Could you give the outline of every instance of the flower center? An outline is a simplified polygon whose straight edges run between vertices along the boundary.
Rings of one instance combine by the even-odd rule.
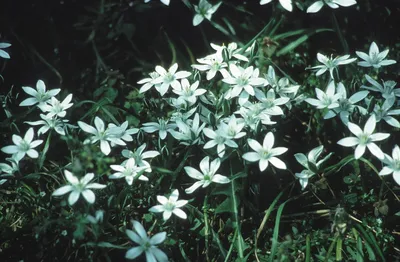
[[[361,134],[359,138],[359,144],[361,145],[365,145],[369,144],[371,140],[370,139],[369,135],[367,134]]]
[[[265,150],[263,150],[260,155],[262,159],[269,159],[271,155],[269,151]]]
[[[29,149],[30,151],[30,144],[23,140],[23,142],[22,140],[19,146],[20,151],[27,152]]]

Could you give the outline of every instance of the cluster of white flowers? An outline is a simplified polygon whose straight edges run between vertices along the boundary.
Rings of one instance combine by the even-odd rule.
[[[357,58],[349,58],[350,54],[333,59],[318,53],[317,58],[323,65],[319,65],[311,68],[317,70],[316,75],[320,77],[327,71],[331,72],[329,82],[325,92],[318,88],[315,88],[317,99],[308,97],[305,101],[318,109],[322,111],[324,119],[330,119],[338,115],[343,123],[347,126],[349,130],[354,136],[343,138],[336,143],[345,147],[355,147],[354,158],[358,159],[362,157],[367,149],[377,158],[384,163],[387,164],[380,173],[380,175],[385,175],[393,173],[393,177],[398,184],[400,180],[399,174],[398,151],[398,146],[396,145],[393,150],[393,158],[383,152],[379,146],[375,142],[382,141],[388,139],[390,135],[389,133],[374,133],[377,123],[383,120],[388,124],[396,128],[400,128],[400,122],[393,116],[400,115],[400,108],[394,108],[398,103],[398,99],[400,96],[400,89],[396,87],[397,83],[391,80],[380,83],[366,73],[365,79],[371,86],[365,84],[360,86],[360,89],[368,89],[358,91],[348,98],[347,91],[342,82],[334,83],[339,77],[338,70],[338,66],[353,63]],[[369,49],[369,54],[360,51],[356,51],[357,56],[363,60],[356,65],[367,68],[370,67],[378,71],[381,67],[395,64],[396,60],[386,59],[389,50],[380,52],[376,43],[372,42]],[[296,174],[303,188],[307,186],[308,180],[318,172],[319,167],[323,162],[315,162],[316,156],[317,158],[323,149],[318,147],[311,151],[307,163],[304,155],[296,154],[296,158],[300,164],[308,169]],[[358,124],[352,122],[351,117],[355,112],[364,117],[369,116],[362,130]],[[376,97],[369,98],[368,95],[375,95],[370,92],[376,92],[381,94],[382,98]],[[315,166],[314,170],[310,169],[310,162]],[[342,5],[347,3],[343,2],[336,2],[336,4]],[[373,99],[378,99],[379,103],[372,102]],[[365,106],[358,104],[364,102]],[[335,78],[334,72],[337,73]],[[309,159],[313,157],[313,161]]]
[[[321,8],[325,5],[326,5],[333,9],[336,9],[340,6],[346,7],[354,5],[357,3],[355,0],[321,0],[314,2],[312,5],[307,8],[307,13],[315,13],[321,10]],[[283,8],[288,11],[291,12],[293,11],[293,2],[295,1],[289,0],[279,0],[280,3]],[[260,0],[260,5],[264,5],[269,3],[273,1],[271,0]]]

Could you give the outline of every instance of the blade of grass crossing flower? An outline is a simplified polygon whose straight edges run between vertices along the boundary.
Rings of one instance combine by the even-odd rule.
[[[270,262],[276,261],[274,259],[276,251],[277,251],[278,244],[279,230],[280,221],[283,210],[285,205],[288,201],[288,200],[286,201],[280,205],[277,211],[277,213],[275,223],[273,234],[272,242],[271,253],[269,259]]]
[[[340,236],[337,240],[336,245],[336,261],[342,261],[342,246],[343,242],[341,237]]]
[[[46,142],[42,151],[40,155],[39,162],[39,168],[40,170],[43,166],[46,156],[47,153],[50,145],[52,130],[50,130],[48,134],[48,136],[46,140]]]

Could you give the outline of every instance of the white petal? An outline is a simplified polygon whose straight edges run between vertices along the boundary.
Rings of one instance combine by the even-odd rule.
[[[367,146],[371,153],[379,159],[382,160],[384,159],[384,154],[380,148],[374,143],[371,143],[367,144]]]
[[[358,145],[355,150],[355,159],[358,159],[362,157],[362,156],[365,152],[366,146],[364,145]]]
[[[348,127],[351,132],[358,137],[359,136],[363,134],[363,132],[359,126],[353,123],[349,122],[348,123]]]
[[[179,208],[175,208],[173,211],[174,214],[179,217],[183,219],[186,219],[187,217],[186,213],[180,209]]]
[[[371,134],[372,134],[375,129],[376,125],[376,119],[375,114],[372,114],[367,121],[364,128],[364,133]]]
[[[75,185],[79,183],[79,182],[78,178],[73,175],[70,171],[66,170],[64,170],[64,173],[65,177],[70,184]]]
[[[324,6],[323,1],[318,1],[312,4],[312,5],[308,7],[307,12],[308,13],[315,13],[319,11],[320,11],[320,10],[323,6],[323,4]]]
[[[242,157],[244,159],[250,162],[255,162],[260,160],[260,157],[258,153],[254,152],[247,152],[249,153],[245,153]]]
[[[219,174],[215,175],[212,178],[212,182],[223,184],[229,183],[230,182],[229,178],[225,177],[227,176],[218,175]]]
[[[70,185],[66,185],[59,188],[52,193],[53,196],[58,196],[63,195],[67,193],[72,191],[73,189],[74,188]]]
[[[68,201],[69,205],[71,205],[71,206],[75,204],[79,198],[80,194],[78,191],[72,191],[69,196]]]
[[[269,160],[269,162],[275,166],[277,168],[282,169],[286,169],[286,164],[281,160],[275,157],[271,157]]]
[[[82,191],[83,198],[84,197],[87,201],[88,203],[93,204],[95,201],[95,194],[90,190],[89,189]]]
[[[347,137],[345,138],[344,138],[338,141],[337,144],[347,147],[351,147],[359,144],[359,139],[355,137]]]
[[[125,258],[129,259],[133,259],[132,260],[136,258],[142,254],[144,250],[143,250],[142,246],[137,246],[139,247],[135,247],[128,250],[125,255]]]
[[[101,140],[100,143],[100,148],[103,153],[103,154],[108,155],[110,154],[111,150],[109,143],[107,141]]]

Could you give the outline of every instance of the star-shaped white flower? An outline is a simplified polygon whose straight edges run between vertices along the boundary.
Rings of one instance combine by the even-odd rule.
[[[41,120],[30,122],[32,121],[28,121],[24,122],[26,123],[33,126],[40,125],[44,125],[37,131],[38,136],[47,132],[51,129],[54,129],[58,134],[63,135],[65,136],[66,134],[64,129],[68,120],[64,120],[57,118],[51,117],[48,115],[40,114]]]
[[[387,99],[391,97],[400,97],[400,88],[395,88],[397,84],[396,82],[391,80],[387,81],[383,81],[383,85],[380,84],[371,77],[369,75],[365,75],[366,80],[371,84],[372,84],[372,86],[368,86],[362,85],[361,88],[362,88],[377,92],[380,92],[383,98]]]
[[[337,142],[338,144],[346,147],[350,147],[357,146],[355,150],[355,159],[361,158],[365,151],[367,147],[371,153],[379,159],[382,160],[384,159],[384,154],[380,148],[373,142],[380,141],[388,138],[391,135],[388,133],[373,133],[375,129],[376,125],[376,118],[373,113],[368,119],[363,130],[357,125],[348,121],[348,129],[357,137],[347,137],[342,139]]]
[[[158,119],[158,123],[156,122],[154,122],[144,123],[142,128],[141,129],[147,133],[152,133],[158,131],[159,137],[162,141],[163,140],[167,137],[167,132],[173,131],[175,127],[176,129],[176,124],[171,124],[167,123],[170,121],[162,119]]]
[[[94,178],[94,174],[90,173],[86,174],[83,178],[79,179],[75,176],[68,170],[64,170],[65,177],[70,184],[61,187],[53,192],[52,196],[60,196],[66,194],[70,192],[68,199],[69,205],[74,205],[82,194],[86,201],[91,204],[95,203],[95,195],[91,189],[102,189],[107,186],[97,183],[89,183]]]
[[[333,72],[335,70],[339,70],[337,69],[339,65],[343,65],[351,63],[357,60],[356,58],[350,58],[349,59],[350,55],[346,55],[334,58],[330,57],[330,58],[318,52],[317,57],[318,61],[324,65],[318,65],[311,68],[313,69],[317,69],[316,76],[319,76],[323,74],[327,71],[329,71],[331,79],[334,79]]]
[[[222,81],[231,85],[232,85],[232,89],[229,90],[225,97],[226,99],[230,99],[239,96],[242,92],[243,88],[247,94],[253,96],[255,95],[254,86],[259,86],[264,85],[265,79],[258,77],[259,73],[259,69],[253,69],[252,66],[245,68],[240,67],[234,64],[230,64],[229,68],[230,72],[230,77],[225,77]]]
[[[223,60],[222,55],[215,55],[211,57],[201,58],[196,60],[202,64],[193,64],[192,67],[200,71],[208,71],[206,77],[207,80],[210,80],[214,78],[217,72],[220,72],[223,77],[230,75],[226,69],[227,65]]]
[[[248,139],[248,145],[256,152],[248,152],[243,155],[244,159],[251,162],[259,162],[259,167],[261,172],[265,170],[268,166],[269,162],[277,168],[282,169],[286,169],[286,164],[281,160],[275,157],[282,154],[286,152],[289,148],[281,147],[273,148],[274,142],[274,136],[272,132],[268,132],[265,137],[263,141],[263,146],[257,141],[253,139]]]
[[[369,54],[360,51],[356,51],[357,56],[358,56],[365,61],[358,62],[358,65],[364,67],[369,67],[380,68],[381,66],[385,66],[394,64],[397,62],[394,60],[387,60],[385,59],[388,54],[389,50],[390,49],[384,50],[386,51],[379,52],[379,48],[375,42],[372,42],[369,49]]]
[[[292,0],[279,0],[279,1],[283,8],[290,12],[293,10]],[[273,0],[261,0],[260,3],[260,5],[264,5],[269,3]]]
[[[200,0],[198,6],[194,5],[195,11],[196,13],[193,19],[193,26],[197,26],[198,25],[205,19],[209,20],[210,21],[212,16],[217,10],[222,3],[222,2],[219,3],[213,6],[206,0]]]
[[[46,103],[44,103],[37,106],[44,112],[48,112],[47,116],[50,117],[54,117],[56,116],[62,118],[66,116],[66,112],[65,110],[69,108],[74,104],[70,103],[72,99],[72,94],[69,94],[62,102],[57,99],[54,97],[52,97],[49,102],[48,100]]]
[[[200,164],[200,168],[201,172],[193,168],[188,166],[184,167],[187,174],[191,177],[199,181],[196,182],[190,187],[185,190],[186,193],[189,194],[193,193],[196,189],[202,186],[204,188],[208,186],[213,182],[216,183],[225,184],[230,182],[230,179],[226,177],[216,173],[219,168],[221,163],[219,158],[217,158],[210,163],[210,158],[207,156],[201,160]]]
[[[168,258],[164,252],[157,247],[157,245],[162,243],[166,238],[166,232],[157,233],[153,237],[149,238],[146,231],[142,225],[137,221],[132,220],[134,231],[127,229],[126,232],[127,236],[134,242],[140,246],[130,248],[126,253],[125,258],[130,259],[134,259],[141,255],[144,251],[146,256],[146,261],[150,262],[167,262]]]
[[[315,2],[310,6],[308,7],[307,12],[308,13],[315,13],[319,11],[325,4],[329,6],[330,8],[335,9],[339,8],[339,6],[343,6],[346,7],[351,6],[357,3],[355,0],[320,0]]]
[[[6,146],[0,149],[5,153],[14,155],[11,157],[14,158],[17,162],[22,159],[23,159],[26,154],[30,157],[33,158],[38,158],[39,154],[38,153],[34,148],[41,144],[42,144],[43,140],[37,140],[33,141],[34,133],[34,132],[33,128],[29,128],[24,137],[24,139],[20,136],[14,134],[12,137],[13,145]]]
[[[178,88],[173,88],[173,92],[178,95],[184,100],[189,102],[189,105],[192,105],[196,103],[197,99],[197,97],[202,95],[208,91],[206,89],[198,88],[199,84],[199,81],[194,82],[191,86],[189,82],[186,78],[181,80],[181,86],[180,84]]]
[[[133,181],[137,179],[144,181],[148,181],[149,180],[146,176],[142,175],[144,171],[144,170],[148,168],[147,166],[137,166],[137,165],[134,158],[130,158],[124,163],[126,164],[116,165],[112,165],[109,167],[117,172],[109,176],[110,179],[116,179],[125,178],[125,179],[128,184],[128,185],[132,185]]]
[[[153,158],[161,154],[158,151],[152,150],[144,152],[145,147],[146,149],[146,144],[144,144],[137,148],[135,152],[125,149],[122,151],[122,155],[127,158],[131,158],[135,159],[135,163],[140,167],[146,167],[145,172],[149,173],[152,171],[150,163],[144,159]]]
[[[327,92],[324,92],[318,88],[315,88],[316,95],[318,99],[310,98],[305,99],[305,101],[314,106],[318,109],[324,109],[326,108],[331,109],[335,108],[339,106],[338,102],[338,99],[342,97],[342,93],[336,93],[335,95],[335,84],[333,80],[328,84],[326,91]]]
[[[37,104],[43,104],[56,95],[62,90],[60,89],[54,89],[46,91],[46,87],[44,82],[42,80],[38,80],[36,86],[36,90],[31,87],[25,86],[21,88],[28,94],[32,96],[32,97],[26,99],[21,102],[19,106],[29,106]]]
[[[160,66],[156,66],[155,70],[160,76],[152,81],[155,85],[155,87],[162,97],[163,96],[164,96],[168,90],[169,87],[171,86],[176,89],[178,89],[180,85],[178,79],[182,79],[187,77],[191,75],[191,73],[187,71],[181,71],[177,72],[178,67],[178,63],[174,63],[167,71],[162,67]],[[159,84],[161,85],[156,85]]]
[[[388,156],[390,155],[385,154],[385,157],[383,161],[386,164],[380,172],[379,175],[384,176],[384,175],[388,175],[393,173],[393,177],[397,184],[400,185],[400,149],[398,145],[395,145],[392,152],[392,157]]]
[[[149,211],[159,213],[159,212],[163,212],[163,217],[164,221],[168,220],[171,217],[172,213],[179,217],[183,219],[186,219],[187,217],[186,213],[180,209],[182,207],[188,203],[188,201],[186,200],[178,200],[179,196],[179,192],[176,188],[172,193],[168,199],[164,196],[157,196],[157,200],[162,205],[157,205],[150,208]]]

